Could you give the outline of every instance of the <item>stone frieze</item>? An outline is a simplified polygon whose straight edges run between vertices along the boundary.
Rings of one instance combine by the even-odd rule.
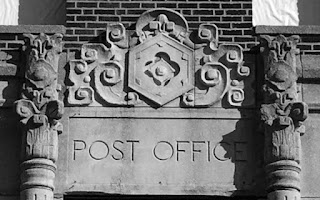
[[[137,106],[150,105],[154,107],[168,106],[181,107],[206,107],[210,106],[221,107],[224,98],[224,105],[232,106],[252,106],[254,102],[245,103],[245,99],[252,98],[253,90],[251,86],[252,80],[247,77],[252,76],[250,67],[246,66],[243,59],[243,52],[241,46],[234,44],[218,44],[218,28],[213,24],[201,24],[197,31],[190,31],[186,20],[180,13],[167,9],[154,9],[143,13],[137,21],[135,31],[127,31],[121,23],[109,24],[106,29],[106,36],[104,44],[100,43],[92,43],[84,44],[81,50],[81,59],[71,60],[70,64],[69,79],[71,83],[68,89],[67,101],[69,105],[80,106]]]

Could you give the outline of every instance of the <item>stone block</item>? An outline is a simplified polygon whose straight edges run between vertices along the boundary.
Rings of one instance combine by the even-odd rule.
[[[67,131],[59,146],[67,153],[61,154],[56,180],[57,184],[56,193],[94,192],[102,193],[163,195],[216,195],[231,196],[237,194],[244,194],[249,195],[261,193],[262,185],[261,181],[262,169],[259,165],[259,158],[261,163],[262,149],[256,144],[260,136],[256,132],[255,120],[253,113],[246,111],[242,113],[234,110],[226,111],[217,108],[209,111],[172,109],[168,111],[159,111],[152,109],[125,109],[117,108],[100,109],[88,108],[84,109],[72,108],[67,108],[68,119],[63,122]]]
[[[302,72],[302,77],[304,78],[313,79],[320,78],[320,57],[317,55],[303,55],[301,56]]]

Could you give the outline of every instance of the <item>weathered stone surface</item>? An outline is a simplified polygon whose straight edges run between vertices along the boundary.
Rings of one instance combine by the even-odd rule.
[[[65,169],[64,173],[65,181],[58,182],[57,192],[96,192],[126,194],[178,194],[183,195],[200,194],[230,196],[236,194],[254,194],[261,193],[261,177],[262,169],[258,161],[262,153],[262,148],[256,145],[259,137],[255,131],[254,115],[247,111],[239,112],[234,110],[226,111],[220,109],[185,111],[178,109],[174,109],[170,112],[139,108],[135,109],[116,108],[101,109],[93,108],[87,109],[76,108],[68,110],[68,128],[67,139],[62,140],[63,146],[67,146],[67,153],[58,167]]]
[[[306,133],[301,141],[303,150],[303,153],[301,165],[302,169],[301,176],[301,193],[302,197],[320,197],[319,191],[320,179],[317,177],[320,177],[320,172],[317,167],[320,166],[320,162],[318,158],[319,157],[320,147],[319,143],[320,139],[319,129],[320,129],[320,113],[313,113],[315,114],[310,113],[308,118],[305,123],[306,129]]]
[[[189,32],[187,20],[179,13],[169,9],[162,8],[147,11],[138,18],[135,31],[127,31],[121,23],[109,24],[107,27],[105,44],[84,44],[81,51],[81,60],[70,60],[69,79],[71,83],[68,89],[68,104],[74,106],[115,106],[160,107],[235,107],[254,106],[252,82],[254,81],[252,70],[244,63],[242,46],[234,44],[224,44],[218,45],[218,28],[213,24],[201,24],[197,31]]]
[[[297,35],[306,34],[310,35],[315,34],[319,34],[320,32],[320,27],[318,26],[311,25],[293,26],[267,26],[261,25],[255,27],[255,33],[259,35],[268,34],[272,35],[283,34],[288,34]]]
[[[320,57],[317,55],[303,55],[301,56],[302,72],[302,77],[304,78],[313,79],[320,78]]]
[[[319,85],[314,83],[315,84],[308,84],[306,83],[302,85],[303,100],[307,103],[311,110],[312,109],[320,109],[319,94],[320,96],[320,89]]]
[[[43,33],[52,34],[59,33],[64,34],[66,30],[65,26],[59,25],[13,25],[15,26],[7,25],[4,25],[0,26],[0,33],[35,33],[33,34],[39,33]]]
[[[59,56],[62,51],[62,34],[55,34],[51,36],[42,33],[38,35],[26,34],[26,42],[24,52],[26,54],[25,71],[25,83],[23,84],[21,98],[15,102],[15,111],[20,116],[21,134],[22,136],[21,155],[20,196],[20,200],[32,199],[53,200],[54,183],[56,167],[55,163],[58,157],[58,134],[62,134],[62,125],[59,121],[63,114],[64,103],[58,99],[58,92],[62,88],[57,82],[58,72]]]
[[[0,76],[18,76],[22,73],[19,73],[19,62],[21,62],[21,58],[20,53],[19,51],[0,51]]]
[[[286,37],[282,35],[273,36],[263,35],[260,39],[260,48],[264,63],[265,83],[262,89],[264,93],[264,99],[260,109],[264,130],[264,160],[266,172],[266,188],[269,200],[279,200],[283,199],[294,200],[299,200],[301,196],[300,193],[301,188],[300,184],[301,160],[301,142],[300,138],[305,132],[305,127],[303,124],[308,115],[308,107],[306,103],[298,101],[298,92],[297,81],[298,77],[297,72],[301,65],[297,44],[299,40],[299,36],[294,36]]]

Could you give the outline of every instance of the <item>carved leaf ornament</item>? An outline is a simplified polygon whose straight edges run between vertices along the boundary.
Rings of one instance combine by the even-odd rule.
[[[23,49],[26,54],[25,71],[25,82],[22,89],[21,99],[15,102],[15,108],[16,112],[20,117],[22,136],[21,160],[20,191],[20,199],[53,199],[54,184],[55,172],[57,168],[56,163],[58,155],[58,135],[62,133],[62,124],[59,120],[63,117],[64,103],[58,99],[58,92],[62,88],[57,82],[58,68],[59,58],[62,51],[62,34],[57,34],[50,36],[43,34],[37,35],[25,34],[26,42]]]
[[[280,199],[291,199],[299,200],[301,187],[300,184],[301,141],[300,136],[304,134],[305,130],[303,123],[308,115],[308,107],[306,103],[298,101],[297,78],[297,70],[300,66],[299,49],[297,49],[297,43],[299,39],[297,36],[286,37],[282,35],[277,36],[261,36],[260,47],[264,62],[265,74],[265,83],[263,87],[264,95],[264,101],[261,107],[261,118],[264,125],[264,159],[266,172],[267,176],[266,181],[266,188],[269,200]]]
[[[243,56],[242,49],[239,45],[225,44],[218,45],[218,30],[214,24],[201,24],[198,31],[193,32],[189,31],[187,22],[183,16],[176,12],[168,9],[154,9],[143,13],[137,21],[136,28],[133,33],[126,30],[121,23],[107,25],[105,45],[101,43],[93,44],[84,44],[81,51],[81,60],[70,60],[70,67],[69,78],[72,83],[68,90],[68,104],[73,105],[104,106],[113,105],[131,106],[139,104],[143,101],[148,101],[159,107],[179,98],[181,106],[192,107],[198,107],[216,105],[226,96],[226,101],[232,106],[244,106],[245,90],[253,90],[244,87],[246,79],[250,74],[250,68],[243,65]]]

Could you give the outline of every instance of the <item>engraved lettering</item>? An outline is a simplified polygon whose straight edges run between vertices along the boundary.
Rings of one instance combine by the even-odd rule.
[[[134,151],[134,143],[138,143],[141,141],[135,140],[127,140],[128,143],[131,143],[131,160],[134,161],[134,154],[135,156]]]
[[[185,149],[181,149],[179,148],[179,144],[182,143],[182,144],[185,143],[183,144],[190,143],[189,141],[177,141],[177,161],[179,161],[179,152],[185,152],[186,150]]]
[[[89,149],[89,154],[93,159],[97,160],[101,160],[107,157],[109,153],[109,149],[108,145],[104,141],[98,140],[92,143]]]
[[[115,140],[113,144],[113,148],[119,152],[120,153],[120,157],[115,157],[117,156],[112,155],[112,158],[115,160],[122,160],[124,157],[124,152],[123,154],[122,150],[120,150],[117,146],[116,148],[116,143],[121,143],[122,144],[124,143],[120,140]]]
[[[73,151],[73,160],[76,160],[76,151],[80,151],[86,149],[86,145],[85,141],[81,140],[74,140]]]
[[[205,141],[192,141],[192,160],[194,163],[195,159],[195,153],[201,153],[201,149],[197,149],[195,148],[195,144],[205,144]]]
[[[173,157],[174,153],[174,149],[172,145],[169,142],[165,141],[159,141],[155,146],[153,149],[153,154],[156,159],[161,160],[167,160]],[[167,156],[160,157],[162,156],[158,155],[161,153],[157,153],[157,147],[158,149],[160,148],[159,152],[163,152],[164,155],[168,155]],[[166,147],[163,146],[165,145],[161,145],[162,144],[166,144],[167,148],[166,149],[162,149]],[[159,147],[160,144],[161,146]],[[168,152],[170,153],[167,153]],[[162,148],[161,147],[162,146]]]
[[[210,162],[211,158],[211,151],[210,148],[211,150],[210,145],[210,141],[207,141],[208,155],[208,162]]]
[[[226,151],[223,146],[227,147],[228,148],[230,147],[230,143],[226,142],[220,142],[216,144],[212,152],[213,152],[214,157],[218,160],[221,161],[225,161],[229,159],[230,158],[225,158]]]

